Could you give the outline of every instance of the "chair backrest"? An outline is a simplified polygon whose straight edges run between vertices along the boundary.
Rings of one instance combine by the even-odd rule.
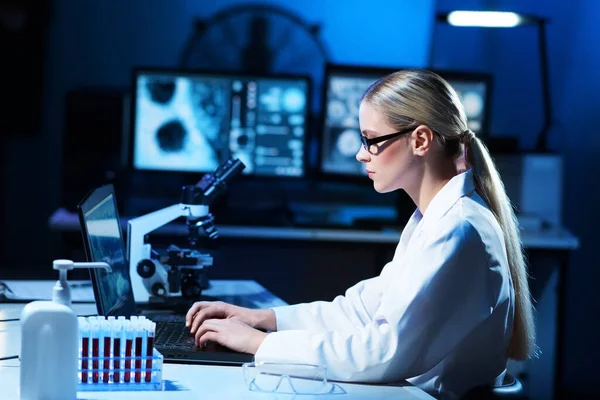
[[[462,400],[526,400],[527,396],[525,395],[523,387],[521,383],[517,378],[506,372],[502,385],[498,386],[491,386],[487,385],[475,387],[462,397]]]

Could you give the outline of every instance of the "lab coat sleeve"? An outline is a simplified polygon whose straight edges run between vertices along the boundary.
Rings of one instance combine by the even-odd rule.
[[[437,233],[426,241],[424,246],[405,271],[394,275],[385,291],[379,308],[371,321],[361,328],[351,331],[333,328],[325,332],[310,332],[306,330],[293,330],[269,333],[254,356],[257,361],[269,361],[307,363],[327,366],[329,378],[334,380],[364,382],[379,382],[405,379],[423,374],[435,366],[481,322],[491,313],[487,284],[488,280],[488,257],[479,235],[469,223],[462,222]]]
[[[276,316],[277,331],[281,331],[293,329],[320,332],[332,330],[347,331],[363,327],[372,319],[375,310],[381,301],[382,285],[382,275],[373,278],[361,281],[347,290],[344,296],[338,296],[331,302],[320,301],[273,308]]]

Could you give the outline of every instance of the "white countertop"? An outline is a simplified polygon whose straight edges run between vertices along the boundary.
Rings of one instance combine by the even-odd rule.
[[[225,399],[255,399],[282,400],[286,399],[305,400],[329,398],[339,400],[377,399],[388,398],[414,400],[432,400],[433,398],[423,391],[407,383],[396,385],[371,385],[340,383],[332,382],[332,392],[321,395],[296,395],[250,391],[244,381],[241,367],[174,364],[164,364],[163,371],[164,391],[126,392],[122,391],[110,392],[78,392],[78,399],[142,399],[146,400],[167,398],[176,399],[220,400]],[[18,359],[0,360],[0,378],[1,398],[5,400],[19,400],[20,367]],[[18,354],[21,346],[20,333],[20,325],[18,321],[0,322],[0,358]],[[20,313],[25,304],[0,303],[0,320],[19,318]],[[95,304],[73,304],[73,308],[80,316],[96,313]]]

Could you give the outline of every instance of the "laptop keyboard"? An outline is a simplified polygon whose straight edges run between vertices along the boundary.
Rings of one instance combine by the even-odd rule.
[[[254,359],[253,355],[244,353],[238,353],[218,344],[219,343],[209,341],[205,347],[200,348],[195,346],[195,338],[189,334],[189,329],[185,327],[185,317],[181,315],[159,315],[147,316],[156,323],[155,340],[155,346],[163,355],[165,360],[206,363],[210,364],[214,363],[228,365],[240,365],[246,362],[252,362]]]
[[[162,316],[151,319],[156,322],[155,343],[156,346],[166,349],[172,349],[191,350],[196,349],[194,336],[190,336],[189,329],[185,327],[185,317],[181,316]]]

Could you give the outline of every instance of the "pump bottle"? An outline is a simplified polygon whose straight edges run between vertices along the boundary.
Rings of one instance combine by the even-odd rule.
[[[20,396],[21,400],[75,400],[77,396],[78,370],[78,321],[76,313],[72,310],[70,289],[67,280],[67,271],[76,268],[104,268],[110,271],[110,266],[105,263],[75,263],[70,260],[55,260],[52,267],[59,272],[60,276],[53,289],[52,301],[34,301],[26,305],[21,313]]]

